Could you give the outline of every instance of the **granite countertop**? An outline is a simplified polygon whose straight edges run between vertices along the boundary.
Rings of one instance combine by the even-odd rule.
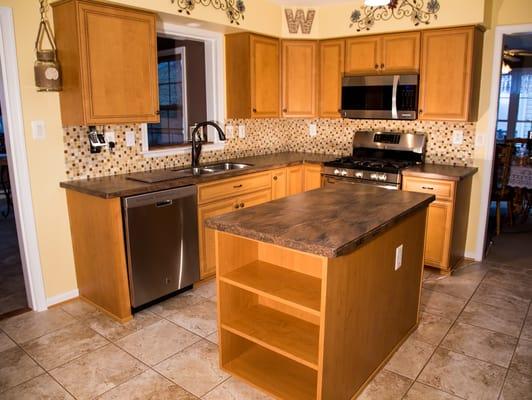
[[[232,162],[252,164],[252,167],[239,170],[233,170],[220,174],[210,174],[198,176],[193,176],[153,183],[146,183],[127,179],[131,177],[160,172],[164,170],[126,174],[97,178],[66,181],[59,183],[62,188],[68,189],[107,199],[111,198],[131,196],[161,190],[165,190],[188,185],[202,183],[239,176],[271,169],[304,163],[323,163],[337,158],[339,156],[320,154],[289,152],[247,157],[228,160],[221,160],[215,163],[228,161]],[[183,166],[177,168],[187,168]]]
[[[388,190],[368,185],[335,185],[284,198],[220,216],[211,218],[206,221],[207,227],[252,239],[331,258],[350,253],[360,245],[411,213],[427,205],[436,198],[432,195],[410,192]]]
[[[475,167],[469,167],[434,164],[425,164],[423,165],[415,166],[407,168],[402,171],[402,176],[410,176],[434,179],[457,181],[464,179],[474,174],[479,170]]]

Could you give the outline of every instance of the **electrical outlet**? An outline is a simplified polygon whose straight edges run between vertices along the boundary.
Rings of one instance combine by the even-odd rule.
[[[116,143],[115,132],[113,131],[105,131],[105,139],[106,143],[110,143],[111,142]]]
[[[403,252],[403,246],[402,244],[396,248],[395,257],[395,270],[397,270],[402,266]]]
[[[463,141],[463,130],[453,130],[452,137],[452,144],[455,145],[462,145]]]
[[[126,146],[129,147],[133,147],[135,144],[135,132],[129,131],[127,131],[126,134]]]
[[[476,134],[475,137],[475,147],[483,147],[484,145],[484,135],[482,134]]]
[[[309,134],[311,137],[315,137],[317,134],[317,127],[315,123],[310,123],[308,126],[309,130]]]
[[[246,137],[246,130],[245,125],[241,124],[239,125],[238,126],[238,137],[242,139]]]
[[[35,140],[44,140],[46,136],[46,130],[44,121],[40,120],[33,120],[35,121],[31,121],[31,123],[32,135]]]
[[[233,136],[234,128],[233,130],[233,125],[226,125],[225,128],[225,132],[224,132],[227,139],[231,139]]]

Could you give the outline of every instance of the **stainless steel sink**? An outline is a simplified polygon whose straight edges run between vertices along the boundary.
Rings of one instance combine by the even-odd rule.
[[[251,167],[252,165],[248,164],[240,163],[225,162],[227,163],[222,163],[210,165],[200,168],[203,171],[205,171],[209,173],[214,173],[235,170],[237,170]]]

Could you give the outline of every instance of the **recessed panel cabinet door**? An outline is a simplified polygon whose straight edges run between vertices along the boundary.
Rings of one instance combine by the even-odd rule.
[[[303,166],[295,166],[287,168],[287,195],[289,196],[301,193],[304,191],[304,181]]]
[[[422,55],[420,77],[419,118],[425,120],[446,120],[465,121],[470,119],[470,107],[474,96],[472,92],[473,56],[475,31],[474,27],[446,29],[422,32]]]
[[[93,5],[79,2],[79,20],[81,36],[81,63],[82,79],[86,92],[84,98],[86,123],[91,124],[120,122],[158,122],[158,95],[155,16],[122,8],[105,8],[100,5]]]
[[[272,188],[271,190],[272,194],[272,200],[280,199],[287,195],[287,168],[280,168],[282,169],[272,170]]]
[[[449,269],[450,243],[452,224],[452,203],[441,201],[434,201],[429,207],[427,225],[425,251],[425,264],[435,267],[445,269]]]
[[[381,36],[371,36],[367,37],[351,38],[346,40],[346,48],[345,71],[346,74],[354,75],[359,74],[376,74],[379,70],[380,66],[381,40]]]
[[[251,53],[251,83],[252,117],[279,117],[280,99],[279,93],[280,83],[280,57],[279,40],[259,36],[251,35],[250,39]]]
[[[317,41],[310,41],[299,40],[295,41],[282,41],[282,87],[283,105],[282,114],[286,117],[313,117],[317,115],[317,103],[318,57],[318,45]]]
[[[406,33],[383,35],[382,40],[382,57],[380,66],[381,72],[385,74],[392,73],[406,73],[410,72],[414,73],[419,71],[420,45],[420,32]]]
[[[326,41],[321,41],[319,54],[320,60],[319,71],[320,69],[319,90],[319,116],[327,118],[336,118],[340,117],[342,82],[342,78],[345,62],[344,58],[345,40],[328,40]]]

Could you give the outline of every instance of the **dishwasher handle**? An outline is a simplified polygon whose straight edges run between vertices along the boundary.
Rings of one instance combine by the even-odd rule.
[[[123,199],[123,207],[126,209],[154,205],[159,208],[167,207],[172,205],[177,200],[189,197],[197,197],[197,189],[195,185],[191,185],[173,189],[154,192],[133,196],[127,197]]]
[[[171,206],[173,204],[173,200],[166,200],[158,202],[157,201],[156,206],[157,208],[161,208]]]

